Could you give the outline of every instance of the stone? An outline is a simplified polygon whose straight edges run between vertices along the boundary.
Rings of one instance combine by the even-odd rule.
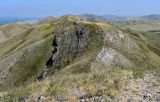
[[[80,99],[80,102],[86,102],[86,100],[84,99]]]
[[[87,93],[78,91],[73,94],[75,95],[77,99],[85,99],[83,98],[87,95],[85,94]]]
[[[147,92],[147,96],[149,99],[152,98],[152,95],[148,93]]]
[[[152,74],[147,74],[144,78],[144,82],[147,83],[155,83],[156,81],[156,77]]]
[[[105,98],[102,96],[95,96],[91,98],[91,102],[105,102]]]
[[[45,100],[47,99],[43,96],[36,96],[32,98],[35,100],[33,101],[38,102],[43,102],[41,101]]]
[[[4,102],[4,99],[1,95],[0,98],[0,102]]]
[[[28,102],[27,99],[27,97],[20,97],[18,101],[19,102]]]
[[[160,102],[160,94],[155,97],[157,102]]]
[[[125,100],[126,100],[127,97],[132,97],[132,98],[131,102],[133,101],[134,102],[160,102],[160,95],[159,91],[160,89],[160,85],[158,80],[156,80],[156,76],[155,76],[152,74],[146,74],[143,79],[136,79],[132,81],[131,80],[127,86],[127,91],[128,89],[127,93],[128,93],[126,98],[126,91],[124,94],[121,99],[122,101],[123,102]],[[133,94],[132,90],[136,90],[135,91]],[[156,83],[156,85],[152,84],[155,83]]]
[[[60,96],[56,96],[56,101],[59,102],[64,102],[64,98]]]

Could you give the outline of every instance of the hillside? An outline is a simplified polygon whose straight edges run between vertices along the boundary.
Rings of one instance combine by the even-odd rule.
[[[0,32],[0,36],[5,37],[3,39],[9,35],[13,35],[11,32],[14,32],[15,35],[0,43],[0,88],[1,92],[0,95],[4,102],[10,102],[15,101],[24,102],[24,100],[30,102],[37,102],[41,101],[52,102],[57,101],[61,102],[65,101],[74,102],[85,102],[83,101],[92,102],[108,102],[109,100],[122,101],[130,100],[134,102],[142,100],[150,100],[156,102],[158,95],[160,85],[159,83],[160,59],[159,52],[155,51],[155,49],[159,49],[159,45],[158,38],[150,36],[145,36],[144,33],[123,29],[107,23],[89,21],[75,16],[64,16],[58,19],[44,20],[43,22],[32,25],[22,25],[16,25],[22,27],[22,28],[16,32],[9,28],[6,31],[12,30],[6,33]],[[137,86],[136,81],[145,86],[150,85],[151,89],[155,86],[154,90],[158,93],[152,94],[151,92],[148,87],[142,88],[144,86],[138,86],[140,89],[136,89]],[[145,99],[142,97],[149,94],[153,96],[151,100],[149,96]],[[129,94],[125,98],[126,89]],[[144,94],[143,90],[149,91]],[[154,81],[154,85],[152,85],[152,78]],[[141,96],[136,96],[136,94],[140,94]],[[145,83],[145,81],[149,81],[149,83]]]
[[[137,17],[124,16],[110,15],[99,15],[87,14],[83,14],[78,16],[80,17],[87,20],[94,22],[102,22],[115,21],[128,20],[134,20],[139,18]]]
[[[160,15],[154,14],[150,14],[152,15],[146,15],[141,17],[141,19],[152,20],[160,20]]]

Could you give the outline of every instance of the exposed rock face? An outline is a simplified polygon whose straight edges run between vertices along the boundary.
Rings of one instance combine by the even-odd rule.
[[[107,66],[109,66],[113,65],[114,66],[119,65],[123,67],[131,67],[133,64],[126,58],[118,52],[110,48],[103,48],[99,54],[98,55],[96,59],[97,62],[98,60],[98,62],[103,64]]]
[[[38,78],[38,80],[40,80],[44,78],[47,74],[52,74],[57,69],[63,68],[71,62],[76,58],[80,56],[89,48],[95,48],[95,49],[104,47],[101,51],[97,56],[95,60],[101,64],[103,64],[106,66],[112,66],[127,67],[131,67],[135,65],[122,54],[118,52],[120,51],[124,52],[122,53],[135,54],[131,52],[137,52],[141,50],[138,45],[138,44],[135,43],[133,39],[131,39],[128,35],[117,29],[104,29],[100,27],[95,24],[90,24],[93,26],[88,26],[87,24],[80,22],[76,22],[66,21],[61,25],[56,27],[56,28],[53,33],[54,37],[52,45],[53,49],[52,54],[53,52],[53,54],[47,62],[46,67]],[[108,46],[108,48],[106,47],[104,46]]]
[[[139,46],[135,43],[135,41],[128,36],[128,35],[117,29],[112,29],[114,30],[108,30],[106,31],[105,29],[103,33],[105,34],[104,40],[105,44],[109,44],[109,46],[112,46],[114,48],[129,54],[131,54],[136,51],[140,51],[141,50]]]
[[[61,69],[59,68],[63,67],[68,64],[72,61],[77,57],[81,55],[88,47],[91,39],[90,40],[89,33],[90,35],[90,30],[84,25],[80,23],[71,22],[67,22],[62,25],[58,26],[54,31],[53,33],[54,35],[53,44],[52,42],[53,49],[52,53],[53,53],[52,57],[47,61],[46,66],[46,67],[43,72],[43,76],[42,74],[38,79],[40,79],[44,77],[48,74],[50,73],[50,74],[54,72],[55,69]],[[73,24],[68,24],[71,23]]]

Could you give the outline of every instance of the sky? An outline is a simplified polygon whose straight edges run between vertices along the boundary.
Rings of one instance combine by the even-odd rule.
[[[79,15],[80,14],[87,14],[106,15],[110,15],[129,16],[140,16],[150,14],[160,14],[160,0],[0,0],[0,17],[37,17],[56,16],[54,17],[61,16],[67,14]]]

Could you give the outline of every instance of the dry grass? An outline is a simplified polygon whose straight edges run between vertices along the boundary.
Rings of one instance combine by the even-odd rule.
[[[58,74],[53,75],[53,77],[46,79],[40,82],[35,82],[29,85],[20,87],[7,92],[7,94],[3,96],[5,96],[6,100],[12,100],[14,96],[14,98],[19,99],[20,97],[27,96],[28,96],[31,100],[33,96],[42,95],[48,98],[46,99],[51,102],[55,100],[54,98],[54,94],[55,95],[61,96],[65,98],[70,102],[75,102],[74,100],[76,99],[74,95],[74,93],[78,90],[88,93],[86,97],[90,98],[89,97],[102,95],[107,96],[117,97],[122,94],[121,93],[127,82],[128,78],[132,77],[132,73],[126,70],[112,69],[108,71],[103,69],[101,72],[102,73],[90,73],[84,74],[86,73],[75,74],[71,74],[66,76],[65,73],[61,73],[61,74],[57,72]]]

